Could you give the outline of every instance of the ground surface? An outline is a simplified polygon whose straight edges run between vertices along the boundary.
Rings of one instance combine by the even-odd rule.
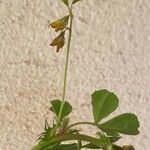
[[[149,0],[83,0],[74,10],[75,14],[72,50],[70,59],[69,76],[67,98],[73,106],[74,110],[72,116],[74,121],[84,121],[92,119],[90,116],[91,111],[90,102],[90,95],[93,91],[104,88],[114,91],[120,97],[120,107],[116,114],[131,111],[138,115],[141,125],[141,134],[136,137],[131,137],[127,136],[119,143],[129,144],[133,144],[137,150],[148,150],[150,146],[149,140],[150,122],[150,65],[150,5]],[[48,27],[48,20],[53,20],[64,15],[63,5],[53,0],[0,0],[0,150],[29,150],[34,143],[38,135],[41,131],[44,125],[44,118],[53,118],[47,109],[49,100],[61,97],[63,69],[64,55],[64,49],[58,55],[53,48],[48,46],[55,34]],[[94,130],[88,127],[83,127],[84,131],[91,132]]]

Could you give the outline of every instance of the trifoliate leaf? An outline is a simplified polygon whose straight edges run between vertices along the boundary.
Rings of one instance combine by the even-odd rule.
[[[119,101],[116,95],[113,93],[109,91],[104,89],[105,90],[100,90],[93,93],[92,96],[92,100],[93,114],[95,122],[99,122],[100,121],[104,118],[106,117],[114,111],[118,106]]]
[[[99,125],[99,127],[102,131],[106,132],[110,132],[112,131],[124,134],[131,135],[136,135],[140,132],[138,130],[139,126],[139,123],[136,115],[130,113],[127,113],[120,115],[113,118],[112,119],[105,122]]]
[[[58,118],[60,110],[61,105],[61,101],[59,100],[54,100],[50,102],[52,107],[51,106],[50,110],[55,113],[56,117]],[[63,119],[64,118],[70,114],[72,110],[72,106],[67,102],[65,102],[63,109],[61,118]]]

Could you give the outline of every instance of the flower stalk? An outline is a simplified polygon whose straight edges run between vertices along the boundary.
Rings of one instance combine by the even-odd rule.
[[[69,62],[70,50],[71,41],[72,33],[72,25],[73,19],[72,8],[72,4],[69,8],[69,5],[68,8],[70,19],[70,23],[69,28],[66,29],[69,29],[69,34],[68,38],[67,49],[65,57],[64,77],[63,82],[63,88],[62,99],[60,109],[59,114],[56,125],[52,133],[52,135],[55,134],[57,129],[61,122],[62,114],[65,102],[66,93],[67,77],[68,66]]]
[[[68,65],[69,61],[70,47],[71,43],[72,31],[72,26],[73,18],[72,11],[72,7],[70,8],[68,7],[70,17],[70,21],[69,34],[67,48],[66,56],[65,63],[64,79],[63,81],[64,81],[63,87],[62,102],[60,109],[58,120],[58,126],[60,124],[62,112],[65,102],[66,90],[67,81],[67,77]]]

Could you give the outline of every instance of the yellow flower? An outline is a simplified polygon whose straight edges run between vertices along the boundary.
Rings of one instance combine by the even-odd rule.
[[[69,17],[69,15],[68,15],[64,17],[63,18],[56,21],[52,22],[49,26],[55,29],[56,33],[57,32],[61,30],[64,30],[68,23]]]
[[[61,34],[53,40],[51,44],[49,45],[54,46],[56,46],[57,47],[56,52],[59,52],[59,49],[63,47],[65,43],[65,31],[64,31],[62,32],[61,33]]]

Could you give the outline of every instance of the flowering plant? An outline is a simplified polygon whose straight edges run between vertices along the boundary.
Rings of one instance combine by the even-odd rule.
[[[70,125],[70,118],[69,116],[72,111],[72,107],[69,102],[65,100],[66,93],[67,73],[69,58],[70,47],[72,34],[73,16],[73,8],[76,3],[81,0],[60,0],[66,5],[69,14],[58,20],[50,23],[49,27],[52,27],[56,32],[60,32],[58,36],[51,42],[50,46],[56,46],[56,52],[59,52],[61,48],[65,45],[65,35],[68,30],[68,39],[66,57],[64,77],[64,82],[63,86],[62,99],[58,101],[58,99],[50,101],[51,106],[50,111],[55,115],[55,122],[51,125],[48,124],[47,119],[45,122],[45,127],[44,132],[40,134],[38,139],[39,143],[30,150],[68,150],[73,149],[71,150],[91,149],[114,150],[134,150],[134,147],[129,145],[123,146],[116,145],[115,142],[121,138],[123,134],[131,135],[135,135],[139,134],[138,127],[139,129],[139,123],[136,115],[131,113],[125,113],[115,117],[109,120],[103,121],[104,117],[105,118],[118,108],[119,101],[118,97],[112,92],[105,89],[95,91],[91,97],[92,112],[93,116],[93,121],[89,122],[77,122]],[[89,125],[94,126],[99,131],[95,133],[95,136],[90,136],[82,133],[75,127],[79,125]],[[68,141],[73,141],[70,143],[68,145]]]

